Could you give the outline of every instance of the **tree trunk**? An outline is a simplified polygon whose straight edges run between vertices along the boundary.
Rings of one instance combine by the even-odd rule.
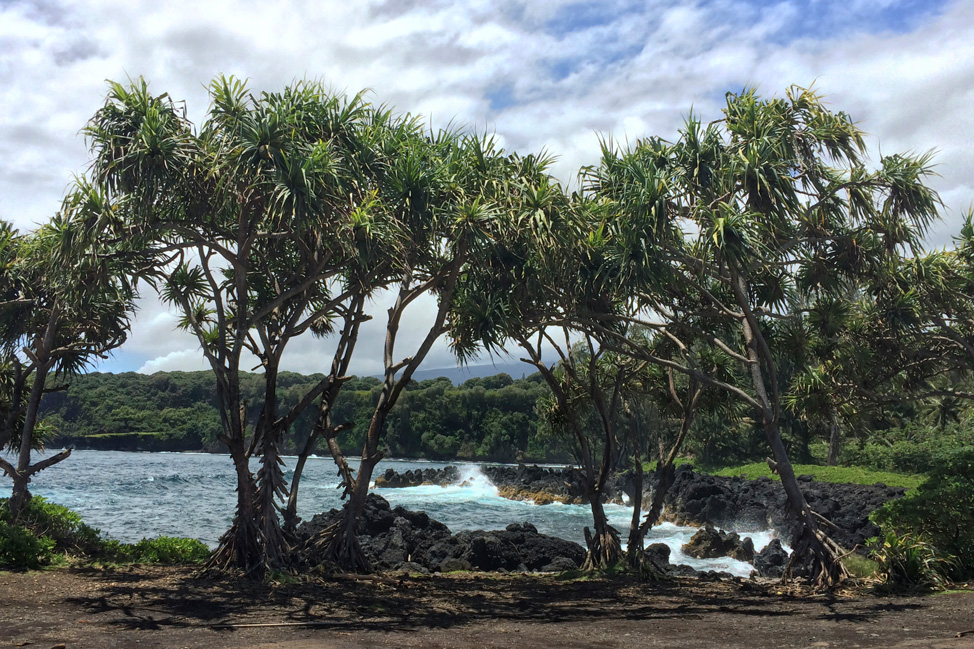
[[[640,532],[640,521],[642,513],[642,497],[644,478],[641,452],[640,454],[638,442],[633,444],[634,476],[633,491],[631,502],[633,508],[627,544],[626,558],[631,568],[637,568],[641,564],[643,555],[643,536]]]
[[[300,520],[297,515],[297,505],[298,493],[304,468],[317,439],[317,435],[311,432],[304,448],[299,455],[294,468],[288,498],[283,517],[284,521],[283,530],[289,535],[294,533]]]
[[[675,464],[671,461],[659,464],[656,471],[653,498],[650,507],[643,522],[641,531],[643,537],[659,522],[663,511],[665,498],[675,479]]]
[[[790,576],[792,566],[797,562],[810,561],[811,577],[818,587],[828,587],[834,585],[848,574],[840,561],[841,549],[820,528],[804,497],[781,437],[779,424],[780,406],[777,392],[775,362],[767,343],[760,330],[757,318],[748,303],[746,282],[740,271],[732,270],[731,286],[738,304],[743,314],[742,331],[749,361],[749,372],[757,401],[761,405],[759,414],[767,441],[772,451],[774,462],[773,468],[779,474],[789,508],[798,521],[800,528],[794,543],[792,558],[785,576]]]
[[[830,436],[828,456],[827,461],[827,465],[832,466],[836,466],[838,462],[838,457],[841,450],[841,428],[839,425],[838,418],[834,409],[830,409]]]
[[[339,569],[364,574],[371,572],[371,566],[358,541],[357,528],[364,509],[374,468],[378,462],[379,457],[369,457],[362,460],[355,480],[349,492],[349,499],[345,506],[341,523],[337,529],[333,531],[334,535],[329,545],[328,557]]]
[[[607,519],[599,491],[590,491],[590,506],[593,517],[594,536],[586,526],[585,534],[588,551],[585,561],[582,567],[583,570],[598,570],[607,568],[617,563],[621,556],[621,547],[618,532],[608,524]]]
[[[249,466],[249,458],[243,447],[242,439],[228,445],[235,470],[237,482],[237,506],[235,516],[231,526],[221,538],[218,547],[206,565],[206,570],[224,571],[232,567],[238,568],[250,577],[263,578],[265,565],[256,514],[255,500],[256,492],[256,484]]]
[[[280,447],[283,431],[277,423],[277,405],[276,390],[279,358],[273,355],[265,365],[265,397],[257,434],[260,444],[260,467],[257,478],[256,509],[255,513],[261,541],[263,545],[263,559],[268,569],[276,570],[285,568],[288,561],[288,547],[283,535],[279,515],[279,503],[287,498],[287,488],[283,473],[283,462],[280,456]]]
[[[31,479],[30,465],[33,436],[37,421],[39,408],[50,364],[47,353],[53,341],[54,314],[48,326],[48,330],[35,352],[36,356],[34,375],[22,429],[16,471],[12,476],[13,482],[12,494],[8,503],[12,521],[17,522],[29,498],[28,485]]]
[[[691,378],[688,392],[683,403],[683,413],[680,430],[669,452],[663,455],[664,445],[660,439],[660,460],[657,465],[652,503],[643,523],[640,527],[640,543],[661,518],[666,497],[675,480],[675,462],[689,431],[695,417],[697,404],[704,388]],[[671,384],[671,389],[675,399],[676,395],[675,387]]]

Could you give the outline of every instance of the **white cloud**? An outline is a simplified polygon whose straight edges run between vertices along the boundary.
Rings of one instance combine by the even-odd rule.
[[[787,85],[816,83],[836,109],[846,110],[869,132],[872,152],[938,150],[938,177],[930,181],[947,202],[946,221],[929,237],[932,244],[947,242],[973,199],[974,142],[970,108],[974,95],[974,6],[962,0],[942,3],[839,1],[788,2],[668,1],[586,3],[503,0],[460,3],[437,1],[287,2],[188,2],[44,0],[0,3],[0,202],[0,215],[27,229],[54,213],[72,173],[84,172],[88,158],[79,131],[104,99],[105,80],[145,75],[154,91],[186,99],[191,118],[200,123],[207,107],[205,84],[221,72],[249,78],[253,88],[275,89],[297,78],[320,78],[338,89],[374,88],[374,98],[400,110],[432,116],[435,127],[453,121],[480,129],[495,129],[506,146],[526,153],[544,148],[561,157],[555,169],[564,181],[572,181],[579,166],[596,162],[599,132],[630,140],[650,134],[672,137],[691,107],[705,119],[717,118],[724,93],[753,83],[765,94],[781,93]],[[148,367],[193,363],[193,338],[172,332],[173,315],[146,301],[129,342],[111,367]],[[302,339],[286,357],[289,368],[312,372],[327,348]],[[381,333],[373,322],[355,371],[372,374],[381,359]],[[426,366],[450,360],[443,344]],[[422,326],[411,320],[408,334],[418,336]]]
[[[146,362],[135,371],[145,374],[151,374],[164,371],[189,371],[209,369],[209,365],[198,348],[196,349],[186,349],[170,352],[165,355],[154,358]]]

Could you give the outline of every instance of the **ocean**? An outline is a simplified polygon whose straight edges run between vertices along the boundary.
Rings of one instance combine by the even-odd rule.
[[[38,474],[31,483],[31,492],[77,511],[88,524],[100,529],[105,535],[127,542],[164,535],[198,538],[213,548],[230,523],[235,505],[235,476],[229,456],[198,453],[143,453],[108,451],[74,451],[67,460]],[[395,506],[424,511],[454,531],[502,529],[511,523],[531,522],[542,533],[584,544],[583,527],[592,525],[589,506],[556,504],[541,505],[504,499],[480,470],[480,464],[453,463],[462,471],[459,484],[373,490]],[[312,458],[308,461],[301,483],[298,512],[303,519],[341,505],[338,472],[331,458]],[[646,544],[662,542],[671,548],[671,563],[688,565],[701,570],[719,570],[745,577],[751,573],[752,565],[728,558],[701,560],[684,556],[680,550],[697,529],[664,523],[652,529]],[[633,509],[608,503],[605,508],[611,522],[625,541]],[[400,472],[417,468],[442,467],[447,464],[412,460],[383,460],[375,471],[377,476],[390,467]],[[763,548],[775,535],[770,531],[741,534],[751,537],[757,551]],[[0,478],[0,490],[8,491],[11,483],[8,477]],[[289,481],[295,458],[285,457]]]

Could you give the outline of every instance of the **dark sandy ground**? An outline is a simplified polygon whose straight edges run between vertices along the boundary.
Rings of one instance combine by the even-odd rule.
[[[849,591],[828,595],[815,594],[798,587],[738,580],[711,582],[693,580],[653,583],[624,578],[565,581],[552,576],[504,576],[465,574],[431,577],[346,578],[272,585],[198,579],[186,568],[133,567],[110,570],[70,569],[44,572],[0,573],[0,646],[48,649],[63,644],[67,649],[124,647],[217,648],[486,647],[520,648],[597,647],[723,647],[881,647],[974,648],[974,591],[919,597],[881,597]]]

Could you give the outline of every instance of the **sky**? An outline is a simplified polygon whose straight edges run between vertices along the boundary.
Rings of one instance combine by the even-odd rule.
[[[743,0],[566,2],[561,0],[376,0],[149,2],[138,0],[0,0],[0,216],[26,232],[54,215],[72,177],[85,172],[90,157],[80,130],[104,101],[108,81],[144,77],[154,92],[185,101],[191,119],[200,124],[208,107],[206,84],[221,73],[245,78],[253,90],[277,90],[297,79],[319,79],[338,91],[369,90],[372,101],[425,117],[436,128],[452,123],[495,133],[507,150],[525,154],[545,150],[558,156],[554,171],[563,182],[571,184],[580,166],[597,163],[599,135],[625,141],[651,135],[673,138],[691,109],[705,120],[718,118],[725,94],[753,85],[765,96],[782,95],[789,85],[815,86],[833,109],[846,111],[865,131],[874,162],[880,153],[936,151],[936,176],[929,181],[944,201],[943,220],[928,237],[929,246],[947,246],[974,199],[974,3],[961,0]],[[194,370],[206,367],[193,337],[173,331],[176,318],[145,290],[128,342],[98,368],[104,371]],[[380,302],[363,334],[352,373],[380,373],[384,307]],[[320,372],[330,363],[330,350],[319,342],[297,340],[284,360],[286,370]],[[429,300],[409,319],[400,348],[403,355],[418,341],[433,302]],[[427,368],[455,365],[443,340],[423,365]]]

